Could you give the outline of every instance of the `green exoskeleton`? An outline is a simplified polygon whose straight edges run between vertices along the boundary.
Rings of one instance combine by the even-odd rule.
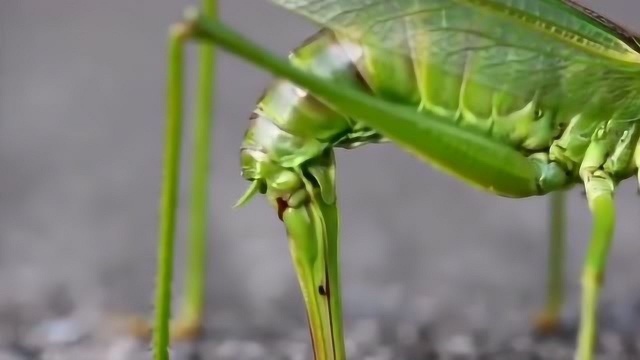
[[[174,45],[189,37],[220,46],[279,77],[265,92],[251,118],[241,152],[243,177],[252,183],[241,204],[257,193],[265,194],[285,224],[290,240],[291,252],[307,308],[316,360],[344,359],[338,259],[338,217],[333,148],[351,148],[370,143],[391,142],[424,161],[480,189],[511,198],[551,195],[552,230],[548,300],[537,326],[556,328],[562,303],[563,191],[579,184],[584,187],[594,221],[582,279],[582,308],[576,359],[591,360],[595,351],[597,306],[614,229],[614,190],[619,182],[637,174],[640,162],[638,146],[640,111],[640,45],[636,36],[589,10],[567,0],[271,0],[325,28],[302,45],[285,62],[204,14],[192,12],[174,35]],[[181,61],[171,62],[172,79],[179,79]],[[171,98],[177,102],[182,93],[177,91]]]

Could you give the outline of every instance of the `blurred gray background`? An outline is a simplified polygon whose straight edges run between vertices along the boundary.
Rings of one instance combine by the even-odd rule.
[[[155,269],[156,219],[164,124],[165,57],[167,28],[193,2],[172,0],[56,0],[0,0],[0,305],[31,307],[35,313],[51,311],[51,298],[63,293],[76,310],[150,313]],[[478,322],[497,326],[508,320],[522,326],[543,298],[546,259],[547,199],[508,200],[481,193],[418,162],[392,145],[378,145],[338,153],[340,203],[342,212],[342,263],[346,318],[366,316],[418,319],[434,315],[450,317],[452,327]],[[240,177],[238,150],[249,115],[270,76],[227,54],[221,54],[218,75],[211,190],[209,287],[211,319],[251,329],[305,323],[303,308],[290,262],[284,229],[262,197],[238,211],[230,208],[248,184]],[[634,178],[619,189],[617,235],[610,264],[605,298],[620,301],[636,298],[640,287],[639,198]],[[312,26],[262,0],[221,0],[222,17],[236,29],[283,55],[314,31]],[[571,290],[570,305],[575,306],[581,264],[589,232],[590,214],[578,188],[570,195],[570,247],[568,281]],[[580,1],[633,29],[640,30],[640,4],[633,0],[587,1]],[[178,242],[177,292],[180,288],[184,249],[183,237]],[[183,181],[182,216],[186,215],[188,181]],[[484,307],[483,317],[474,319],[473,307]],[[188,155],[191,135],[185,146]]]

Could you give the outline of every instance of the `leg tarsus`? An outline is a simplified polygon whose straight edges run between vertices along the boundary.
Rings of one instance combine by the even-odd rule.
[[[145,317],[137,315],[111,315],[107,320],[108,326],[110,331],[114,331],[119,336],[126,336],[137,340],[141,342],[147,342],[151,340],[152,332],[151,322]]]
[[[133,315],[127,316],[122,316],[114,317],[111,321],[116,332],[121,335],[123,334],[141,342],[147,342],[151,339],[153,332],[153,323],[143,316]],[[204,328],[201,322],[192,320],[188,322],[181,319],[171,320],[170,327],[170,338],[172,343],[179,342],[194,342],[201,338],[204,332]]]
[[[187,318],[183,317],[173,322],[171,326],[171,337],[172,341],[177,342],[191,342],[196,341],[201,338],[204,332],[203,324],[200,318]]]
[[[563,329],[563,325],[560,317],[556,314],[549,312],[548,313],[548,309],[544,309],[537,313],[533,319],[532,324],[533,330],[536,335],[546,336],[550,336],[559,334]]]

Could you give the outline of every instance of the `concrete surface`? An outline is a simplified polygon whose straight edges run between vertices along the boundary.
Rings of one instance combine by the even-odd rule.
[[[68,313],[150,312],[155,268],[156,218],[163,133],[166,30],[191,2],[162,0],[56,0],[1,0],[0,5],[0,309],[9,315],[22,314],[30,321]],[[501,333],[524,328],[529,315],[542,300],[545,274],[547,203],[543,198],[514,201],[478,192],[429,168],[391,145],[378,145],[339,153],[339,191],[342,213],[342,253],[345,317],[350,318],[370,317],[417,321],[434,317],[447,318],[445,332],[487,323]],[[238,147],[254,104],[271,77],[224,53],[220,59],[213,165],[209,287],[211,318],[231,328],[268,331],[304,325],[304,314],[281,225],[262,198],[235,212],[230,208],[248,184],[239,175]],[[640,209],[635,180],[629,180],[619,191],[617,236],[610,262],[605,299],[622,303],[633,302],[640,290],[640,242],[637,234]],[[262,1],[222,0],[222,16],[237,29],[283,55],[315,30],[304,21]],[[574,313],[580,268],[591,220],[580,190],[572,192],[570,201],[569,316]],[[590,1],[582,2],[638,31],[640,5],[632,0]],[[182,258],[175,269],[181,275]],[[183,211],[189,201],[183,196]]]

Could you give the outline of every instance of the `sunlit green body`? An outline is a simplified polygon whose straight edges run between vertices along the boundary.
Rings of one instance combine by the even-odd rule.
[[[617,183],[637,173],[640,161],[638,121],[640,117],[640,48],[637,38],[598,15],[567,0],[271,0],[320,24],[325,29],[294,51],[286,62],[215,21],[215,13],[210,5],[203,14],[193,11],[171,33],[169,64],[167,163],[163,189],[161,252],[158,297],[156,359],[166,359],[168,297],[177,177],[178,142],[182,105],[182,43],[189,38],[213,42],[280,78],[266,91],[254,113],[241,149],[243,176],[253,183],[239,203],[243,203],[259,192],[265,194],[286,227],[291,253],[307,310],[316,360],[345,360],[340,289],[338,232],[339,225],[333,148],[352,148],[368,143],[388,141],[429,164],[463,180],[473,186],[498,195],[517,198],[552,193],[548,298],[540,322],[557,328],[563,299],[562,276],[564,244],[564,201],[560,191],[582,182],[594,221],[583,273],[581,315],[576,360],[593,360],[596,345],[597,307],[613,235],[615,212],[613,196]],[[192,280],[187,317],[198,323],[203,268],[198,258],[189,276]],[[199,112],[205,120],[209,106],[205,100],[211,89],[202,73]],[[213,60],[207,49],[201,63],[206,67]],[[196,241],[191,246],[194,255],[203,243]]]

